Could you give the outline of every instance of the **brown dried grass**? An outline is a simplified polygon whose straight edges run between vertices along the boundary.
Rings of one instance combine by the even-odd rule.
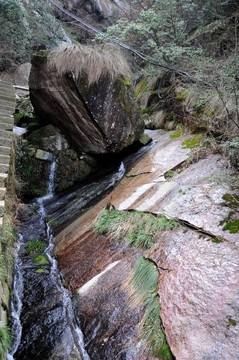
[[[93,46],[77,44],[64,44],[54,49],[48,56],[48,65],[50,69],[56,69],[58,75],[63,75],[71,71],[78,80],[83,71],[88,75],[88,85],[98,82],[101,76],[109,75],[113,79],[120,76],[130,76],[130,70],[126,60],[123,56],[118,47],[111,45],[106,45],[102,46],[96,45]]]

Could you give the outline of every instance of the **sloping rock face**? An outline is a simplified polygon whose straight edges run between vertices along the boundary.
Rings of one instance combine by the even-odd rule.
[[[179,220],[181,226],[160,235],[157,242],[152,249],[144,253],[144,257],[154,261],[159,270],[159,292],[161,307],[161,317],[170,349],[177,360],[237,360],[239,356],[238,349],[239,334],[238,329],[239,286],[237,274],[239,265],[238,234],[224,228],[225,221],[230,223],[229,212],[235,212],[232,216],[237,217],[238,201],[236,195],[236,185],[231,186],[225,173],[226,161],[219,155],[205,152],[205,158],[201,158],[198,162],[184,165],[191,152],[182,143],[193,135],[187,135],[177,138],[170,138],[171,133],[158,131],[149,133],[154,140],[147,153],[135,164],[112,192],[103,200],[55,237],[55,252],[67,286],[77,289],[80,299],[78,306],[81,313],[81,302],[84,302],[83,310],[85,325],[89,348],[93,352],[102,344],[100,359],[107,359],[106,352],[112,350],[108,345],[113,338],[119,340],[119,329],[108,338],[108,328],[116,307],[123,318],[126,299],[122,298],[121,302],[112,302],[112,296],[106,296],[108,289],[120,293],[119,282],[124,290],[125,279],[121,279],[123,272],[121,266],[126,260],[135,262],[135,257],[130,259],[128,250],[120,251],[120,244],[115,244],[112,239],[106,239],[93,233],[93,223],[101,209],[110,203],[120,210],[139,210],[165,216]],[[122,337],[130,339],[134,354],[130,359],[142,359],[137,354],[138,344],[135,337],[125,333]],[[88,286],[103,271],[103,282],[93,286]],[[235,194],[231,204],[225,201],[225,194]],[[104,272],[111,262],[120,261],[110,271]],[[137,315],[125,316],[125,325]],[[168,173],[169,169],[175,169],[171,173],[169,178]],[[113,271],[114,281],[110,280]],[[108,280],[109,288],[104,286]],[[98,321],[93,323],[94,316]]]
[[[160,270],[159,287],[160,300],[162,309],[160,314],[163,321],[165,332],[172,351],[176,359],[183,360],[193,359],[198,360],[210,359],[215,360],[235,360],[239,358],[239,350],[237,345],[239,340],[238,328],[239,286],[238,272],[239,260],[239,254],[238,247],[225,241],[218,243],[207,237],[190,229],[181,228],[165,233],[160,242],[148,255],[157,265]]]
[[[49,70],[47,66],[46,53],[33,57],[29,84],[31,100],[37,114],[43,118],[52,122],[55,126],[59,127],[68,139],[75,147],[77,151],[97,154],[116,153],[135,142],[143,132],[144,127],[143,122],[140,117],[136,99],[131,85],[128,79],[121,77],[113,81],[107,76],[101,77],[97,84],[93,84],[88,88],[87,76],[83,74],[77,83],[70,74],[62,76],[58,76],[54,70]]]

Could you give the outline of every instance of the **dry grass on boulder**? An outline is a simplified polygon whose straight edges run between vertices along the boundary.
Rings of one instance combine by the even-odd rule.
[[[108,45],[101,46],[97,45],[93,46],[77,44],[64,44],[54,49],[48,56],[48,66],[57,70],[57,74],[61,75],[65,74],[71,70],[78,79],[82,72],[86,72],[88,76],[88,83],[89,87],[93,83],[98,82],[99,78],[108,74],[113,79],[120,76],[129,76],[130,70],[125,58],[122,55],[117,47]]]

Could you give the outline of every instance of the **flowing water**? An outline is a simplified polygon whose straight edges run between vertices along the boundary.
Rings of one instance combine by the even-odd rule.
[[[79,327],[76,322],[73,309],[68,291],[63,287],[56,260],[52,254],[54,248],[50,226],[46,221],[45,203],[54,197],[54,178],[56,163],[53,161],[50,171],[48,189],[47,195],[36,200],[35,205],[38,205],[37,215],[22,225],[23,232],[19,234],[17,248],[15,252],[16,259],[15,264],[14,295],[11,300],[12,320],[12,329],[13,343],[11,351],[7,357],[8,360],[41,359],[76,359],[89,360],[89,357],[84,348],[83,335]],[[25,245],[28,241],[32,241],[36,236],[46,243],[46,248],[44,253],[39,256],[26,254]]]
[[[82,332],[76,320],[69,293],[63,286],[57,263],[53,255],[54,249],[52,231],[48,223],[52,222],[59,223],[63,226],[78,216],[94,202],[98,200],[104,193],[116,185],[124,175],[127,168],[132,161],[132,157],[122,162],[116,171],[68,193],[61,195],[54,194],[54,176],[57,165],[52,161],[49,177],[48,191],[46,196],[37,199],[27,206],[24,211],[20,211],[18,231],[18,241],[15,253],[15,276],[13,289],[14,295],[11,300],[12,322],[12,335],[13,341],[12,348],[7,356],[7,360],[90,360],[85,349]],[[26,245],[37,240],[45,244],[45,249],[38,254],[27,251]],[[134,159],[140,156],[146,151],[141,149],[137,154],[133,155]]]

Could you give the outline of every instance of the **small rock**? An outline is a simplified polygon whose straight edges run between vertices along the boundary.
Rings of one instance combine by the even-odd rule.
[[[40,160],[53,161],[53,155],[50,153],[40,149],[37,149],[35,157]]]

